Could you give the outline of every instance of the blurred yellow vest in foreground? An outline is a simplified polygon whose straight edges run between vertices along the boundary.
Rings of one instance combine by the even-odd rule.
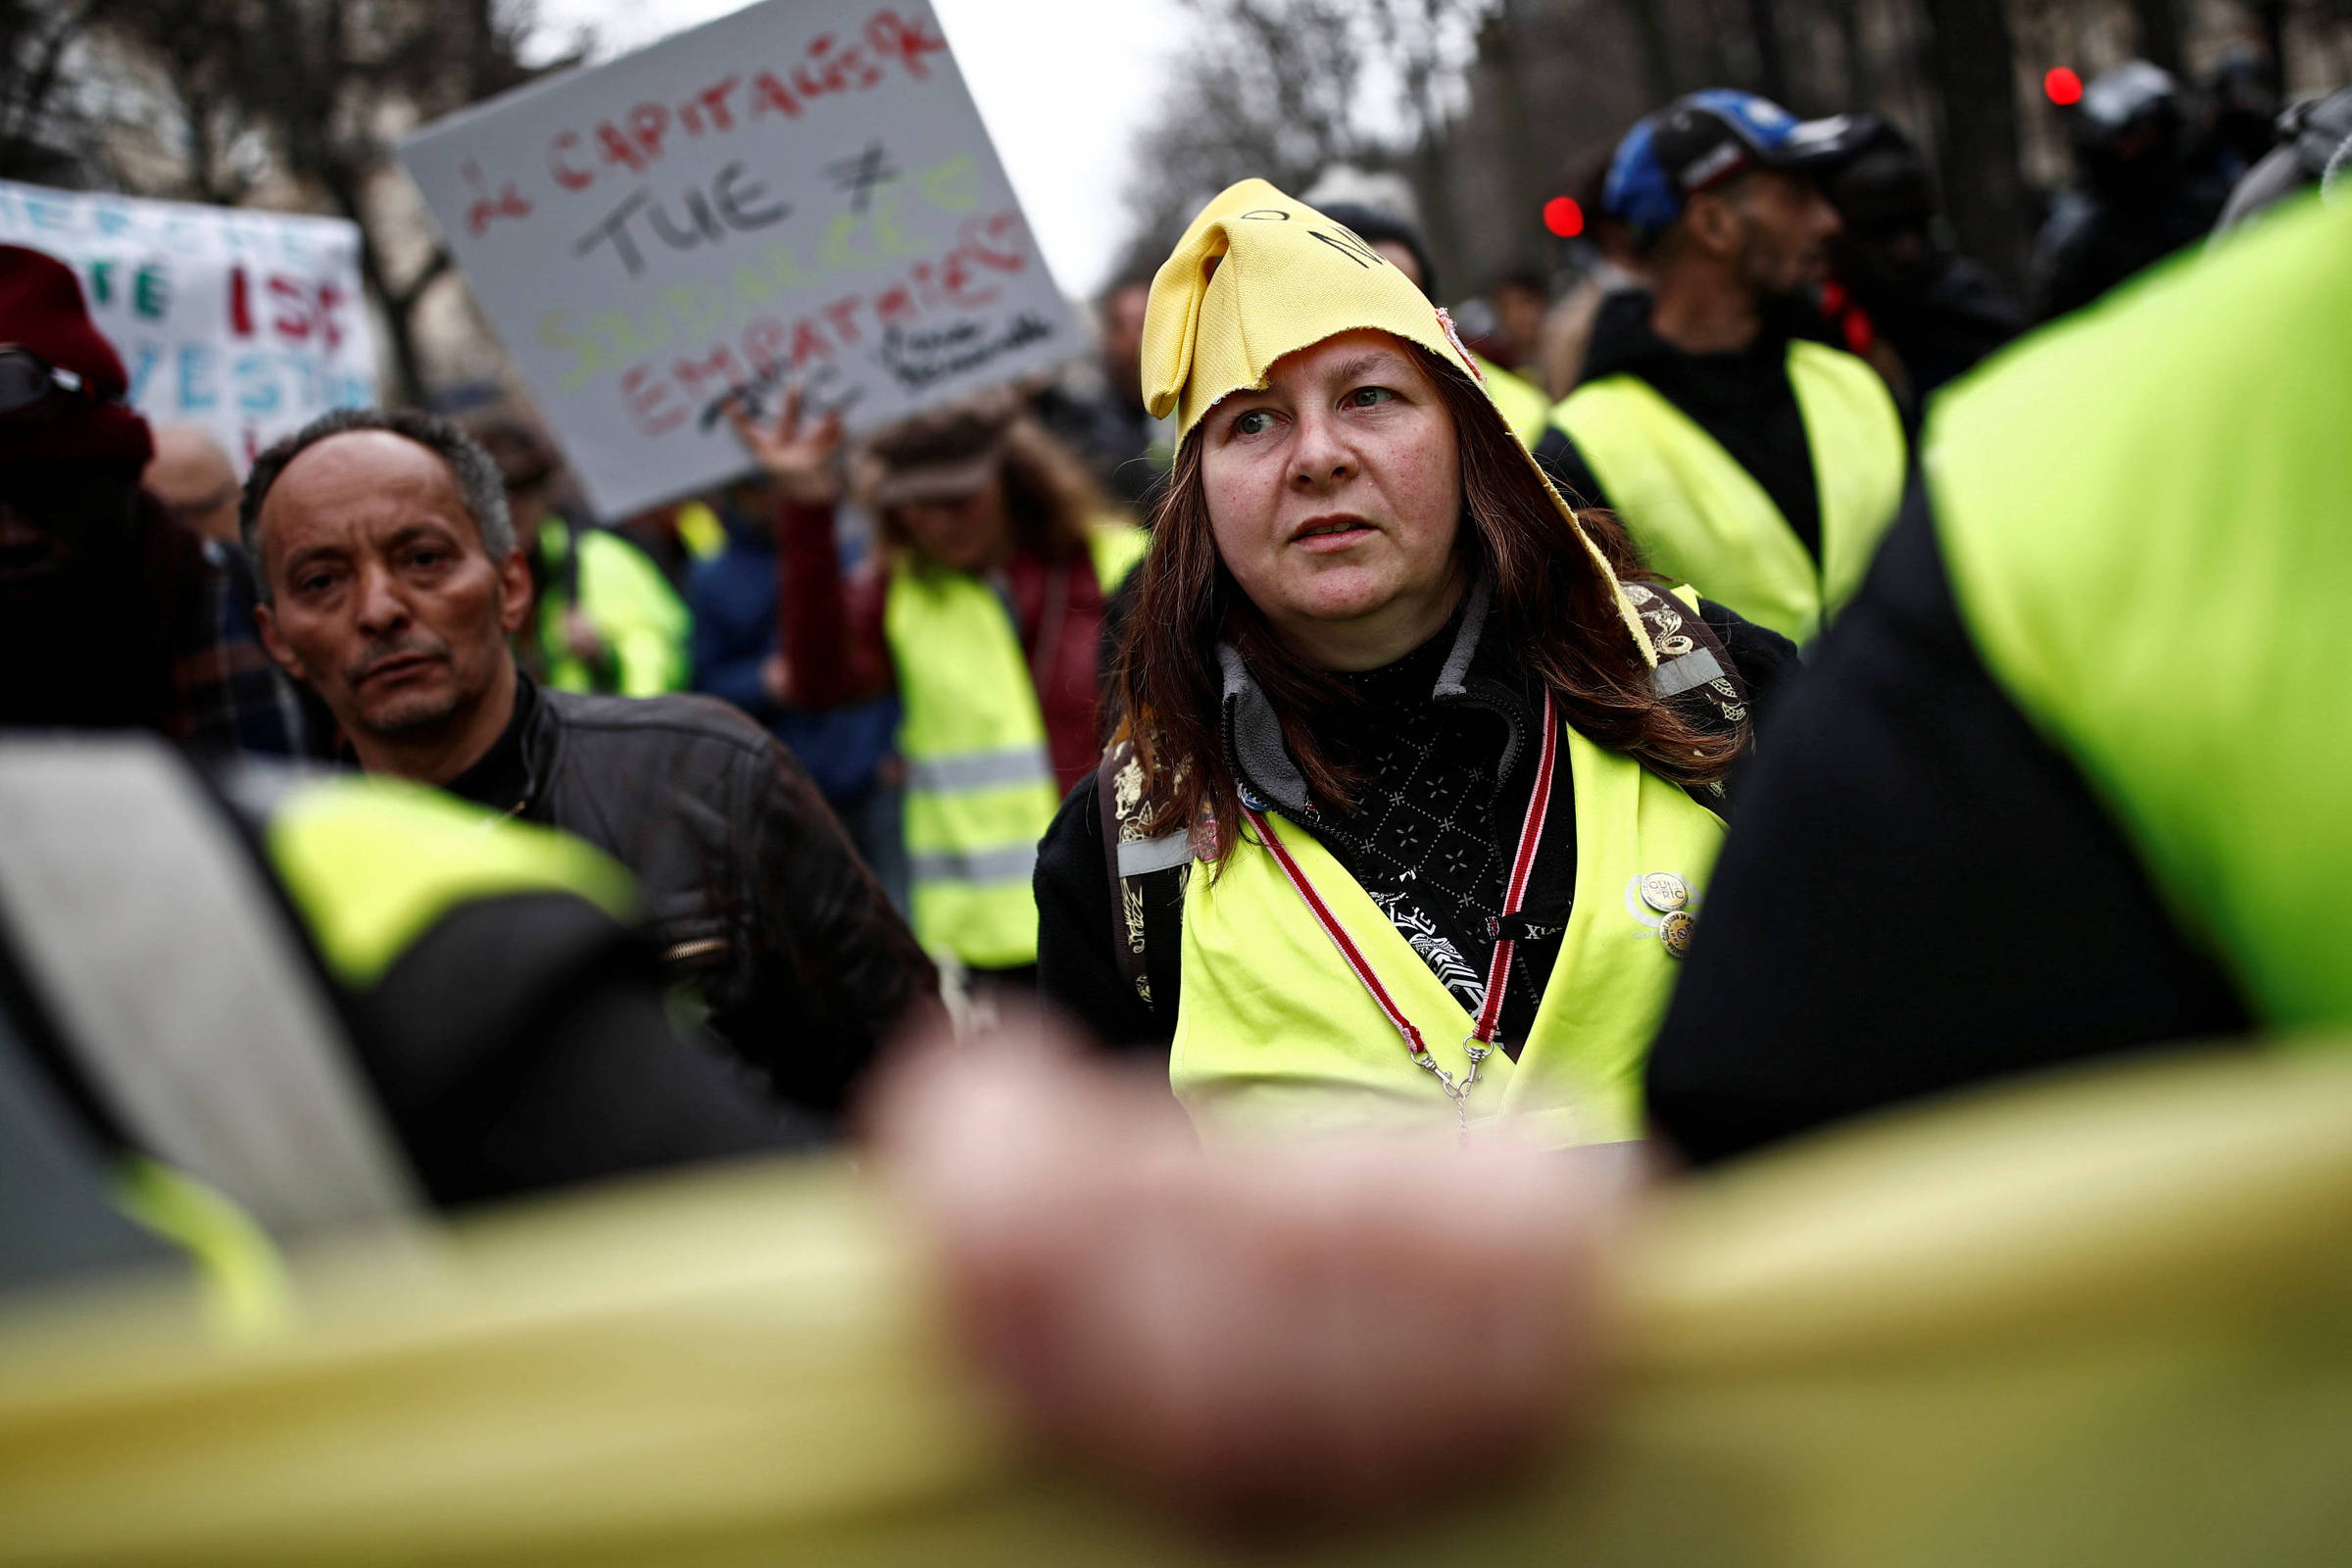
[[[1484,1494],[1420,1523],[1294,1556],[1368,1563],[1829,1565],[2341,1562],[2352,1515],[2352,1065],[2285,1052],[2164,1059],[1897,1117],[1666,1189],[1641,1224],[1628,1267],[1624,1374],[1598,1436],[1512,1491]],[[175,1299],[89,1294],[15,1310],[0,1328],[0,1564],[518,1564],[1211,1563],[1231,1554],[1027,1460],[949,1364],[909,1249],[872,1198],[837,1168],[773,1166],[541,1205],[461,1227],[437,1264],[298,1259],[306,1325],[260,1348],[209,1348]]]

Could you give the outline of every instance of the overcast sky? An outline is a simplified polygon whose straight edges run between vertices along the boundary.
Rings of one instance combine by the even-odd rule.
[[[1176,0],[931,0],[1054,274],[1063,291],[1084,297],[1104,282],[1125,229],[1119,194],[1128,176],[1136,132],[1159,100],[1171,58],[1180,48],[1186,21]],[[601,61],[741,8],[740,0],[540,0],[541,37],[552,53],[582,24],[597,29]]]

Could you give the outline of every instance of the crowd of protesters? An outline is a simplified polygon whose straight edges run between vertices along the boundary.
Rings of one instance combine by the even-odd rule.
[[[1156,1320],[1108,1285],[1138,1159],[1221,1227],[1262,1237],[1284,1220],[1170,1152],[1231,1137],[1506,1131],[1545,1148],[1642,1141],[1702,1164],[1953,1087],[2169,1041],[2352,1016],[2318,954],[2352,931],[2332,824],[2298,863],[2246,837],[2264,822],[2352,817],[2304,786],[2332,768],[2248,769],[2254,694],[2318,689],[2304,642],[2244,641],[2228,688],[2183,628],[2325,627],[2352,583],[2296,496],[2340,498],[2351,237],[2340,214],[2252,220],[2345,166],[2344,100],[2204,115],[2163,71],[2135,62],[2091,81],[2073,124],[2079,177],[2055,201],[2023,304],[1951,243],[1921,150],[1875,115],[1802,121],[1751,93],[1698,91],[1644,117],[1594,174],[1576,267],[1454,294],[1404,201],[1304,201],[1255,180],[1209,200],[1162,267],[1103,291],[1098,359],[1050,385],[980,396],[851,441],[835,417],[734,410],[745,478],[635,519],[596,519],[526,410],[466,422],[415,411],[340,411],[267,450],[244,477],[196,430],[147,427],[68,267],[0,248],[0,650],[7,662],[0,810],[61,825],[39,848],[72,867],[131,852],[75,810],[141,751],[39,750],[58,734],[163,736],[316,966],[363,1092],[337,1114],[372,1125],[428,1203],[458,1205],[621,1172],[826,1141],[895,1035],[943,1034],[1031,993],[1158,1084],[1158,1101],[1074,1062],[972,1054],[899,1082],[881,1135],[938,1222],[972,1314],[1019,1351],[1041,1419],[1153,1462],[1160,1429],[1054,1368],[1152,1353]],[[80,1012],[27,924],[96,913],[28,904],[24,845],[0,858],[0,1099],[43,1083],[74,1147],[208,1173],[220,1140],[154,1108],[116,1057],[76,1043]],[[1505,1291],[1598,1289],[1558,1257],[1592,1230],[1563,1166],[1512,1165],[1518,1205],[1474,1243]],[[1553,1323],[1458,1394],[1449,1419],[1526,1412],[1508,1372],[1574,1361]],[[1258,1398],[1211,1366],[1179,1441],[1190,1477],[1247,1492],[1249,1477],[1201,1457],[1219,1416]],[[220,922],[186,878],[142,861],[123,885],[190,929]],[[1200,1266],[1153,1273],[1181,1298],[1228,1287],[1206,1227],[1161,1237]],[[2097,302],[2220,220],[2234,237],[2159,283]],[[1320,1191],[1333,1282],[1375,1226]],[[1056,1224],[991,1253],[986,1201],[1025,1204]],[[2216,544],[2214,497],[2268,506]],[[2086,312],[1971,374],[2042,318]],[[2080,396],[2081,365],[2100,356],[2114,395]],[[0,1280],[44,1273],[29,1241]]]

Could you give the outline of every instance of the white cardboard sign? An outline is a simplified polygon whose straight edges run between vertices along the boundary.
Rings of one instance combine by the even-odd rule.
[[[1080,350],[1079,330],[1039,253],[934,16],[922,0],[769,0],[604,66],[535,84],[424,128],[400,153],[599,511],[610,519],[725,481],[749,466],[723,413],[731,395],[772,411],[785,387],[802,386],[813,409],[838,409],[854,434],[1064,360]]]
[[[96,325],[123,359],[133,406],[156,423],[190,422],[208,427],[242,472],[261,449],[332,407],[371,405],[376,399],[375,354],[363,297],[359,229],[343,220],[71,192],[0,180],[0,242],[46,252],[74,269]]]

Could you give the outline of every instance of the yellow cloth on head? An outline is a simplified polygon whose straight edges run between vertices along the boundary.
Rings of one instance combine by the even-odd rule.
[[[1218,400],[1237,390],[1263,388],[1276,360],[1342,332],[1375,328],[1420,344],[1480,379],[1480,373],[1442,317],[1418,287],[1348,228],[1258,178],[1229,186],[1198,215],[1155,276],[1149,301],[1141,358],[1143,393],[1154,418],[1177,411],[1180,440]]]
[[[1453,331],[1450,321],[1414,284],[1350,230],[1259,178],[1232,184],[1198,214],[1154,278],[1149,299],[1141,356],[1141,386],[1149,411],[1155,419],[1176,412],[1180,442],[1214,404],[1235,391],[1264,388],[1276,361],[1345,331],[1373,328],[1420,345],[1484,386],[1484,372]],[[1528,461],[1614,594],[1619,615],[1648,665],[1658,658],[1606,561],[1530,455]],[[1496,422],[1508,434],[1510,426],[1497,410]]]

